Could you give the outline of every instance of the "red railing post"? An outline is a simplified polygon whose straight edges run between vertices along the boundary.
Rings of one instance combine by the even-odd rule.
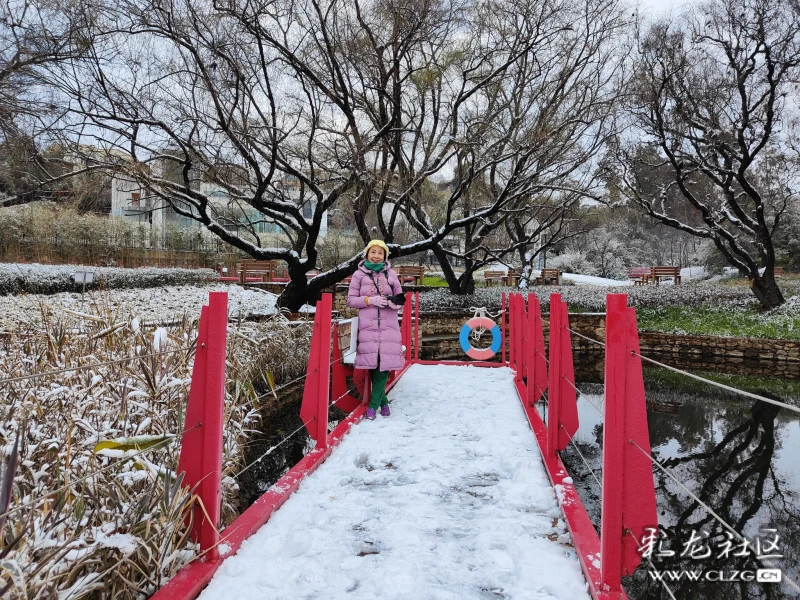
[[[548,386],[547,364],[544,355],[545,351],[541,316],[541,308],[539,298],[534,294],[528,293],[528,345],[526,349],[528,356],[528,367],[527,398],[529,406],[533,406],[538,399],[542,397]]]
[[[332,303],[332,295],[326,292],[317,303],[316,307],[309,361],[300,413],[301,419],[306,426],[310,436],[315,440],[317,449],[326,448],[327,444],[331,355]]]
[[[537,348],[535,327],[538,310],[538,298],[533,294],[529,292],[528,297],[527,321],[526,325],[527,343],[525,348],[527,369],[527,401],[529,406],[533,406],[540,395],[536,387],[537,359],[536,352]]]
[[[524,327],[525,308],[521,294],[515,294],[516,307],[517,307],[515,328],[516,348],[515,354],[517,367],[517,380],[522,382],[524,373],[524,355],[522,331]]]
[[[420,338],[420,320],[419,313],[420,293],[418,290],[415,294],[415,322],[414,320],[415,328],[415,345],[414,360],[419,362]]]
[[[609,294],[607,298],[606,323],[605,396],[603,437],[603,464],[601,534],[601,581],[612,592],[621,590],[621,576],[632,574],[641,560],[637,542],[643,538],[645,527],[658,527],[654,484],[651,461],[632,444],[636,444],[649,455],[650,449],[644,387],[639,349],[635,310],[627,307],[627,296],[623,294]]]
[[[561,327],[561,311],[559,310],[560,294],[551,294],[549,316],[550,314],[549,331],[549,388],[547,412],[547,457],[554,457],[557,453],[557,446],[561,396],[561,390],[563,386],[561,365],[562,355],[561,345],[563,340],[559,334]]]
[[[191,537],[200,544],[200,552],[205,552],[208,559],[216,558],[221,510],[221,481],[224,408],[228,292],[209,292],[209,305],[201,307],[197,345],[184,427],[178,466],[178,472],[184,472],[183,485],[195,490],[199,502],[193,508]]]
[[[517,382],[522,382],[522,370],[520,352],[521,354],[520,341],[520,329],[522,324],[521,319],[522,319],[521,310],[520,295],[516,293],[512,295],[513,307],[513,319],[510,326],[513,345],[513,354],[512,358],[515,371],[515,378]]]
[[[507,340],[506,321],[507,323],[506,314],[506,294],[504,291],[501,295],[501,333],[502,337],[501,346],[501,356],[503,364],[507,364],[506,359],[506,346]]]
[[[333,323],[333,344],[331,386],[331,398],[337,400],[332,404],[348,413],[352,412],[360,403],[354,396],[349,393],[346,378],[354,375],[354,370],[352,366],[344,364],[343,359],[343,354],[339,346],[339,324]]]
[[[401,339],[402,343],[405,347],[404,354],[406,362],[411,361],[412,351],[412,316],[413,312],[412,301],[413,293],[408,291],[405,295],[406,299],[402,314],[401,323]]]
[[[517,294],[518,310],[518,324],[516,328],[517,342],[517,351],[516,353],[518,366],[517,371],[517,380],[520,381],[527,377],[526,335],[527,321],[527,309],[525,303],[524,296]]]
[[[508,331],[509,359],[509,365],[512,369],[516,369],[515,358],[515,343],[513,329],[516,324],[515,306],[514,293],[510,293],[508,297],[508,304],[509,318],[507,324]]]
[[[571,341],[569,329],[567,304],[561,300],[560,294],[551,294],[550,305],[550,367],[547,428],[548,426],[547,451],[550,457],[565,449],[578,427],[577,397],[575,388]]]

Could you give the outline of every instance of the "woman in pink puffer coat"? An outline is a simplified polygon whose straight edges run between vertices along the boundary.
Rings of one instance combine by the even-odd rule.
[[[348,294],[348,306],[358,309],[358,339],[355,368],[370,370],[372,389],[369,406],[366,413],[366,419],[374,419],[378,406],[383,417],[390,415],[385,387],[390,371],[403,369],[405,361],[402,351],[401,334],[398,319],[399,306],[387,298],[403,293],[398,277],[387,260],[388,248],[382,240],[371,240],[365,250],[365,260],[361,262],[352,277]]]

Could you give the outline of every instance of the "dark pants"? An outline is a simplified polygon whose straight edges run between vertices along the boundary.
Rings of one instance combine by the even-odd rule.
[[[382,406],[388,405],[388,398],[386,392],[386,384],[389,377],[390,371],[380,371],[380,358],[378,358],[378,363],[377,368],[370,370],[371,380],[371,387],[372,385],[369,407],[376,410]]]

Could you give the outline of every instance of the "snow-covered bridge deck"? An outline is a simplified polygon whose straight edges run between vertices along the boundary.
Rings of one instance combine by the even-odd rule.
[[[237,555],[226,559],[200,598],[204,600],[234,600],[374,598],[443,599],[523,598],[577,600],[590,597],[577,557],[569,543],[560,510],[515,389],[511,369],[414,364],[390,391],[392,417],[360,422],[259,531],[243,543]]]

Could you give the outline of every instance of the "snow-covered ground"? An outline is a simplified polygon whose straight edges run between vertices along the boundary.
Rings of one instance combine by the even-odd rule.
[[[97,289],[101,284],[104,289],[131,288],[149,288],[167,285],[180,285],[203,284],[217,279],[214,270],[206,269],[159,268],[154,267],[134,268],[100,267],[88,265],[48,265],[36,263],[0,263],[0,294],[31,293],[54,293],[81,289],[72,278],[78,272],[92,273],[93,281],[86,289]]]
[[[564,272],[562,275],[563,280],[568,280],[573,282],[577,285],[587,285],[611,287],[626,286],[634,285],[632,281],[628,280],[623,281],[587,275],[568,273]]]
[[[82,303],[80,293],[62,293],[50,295],[33,294],[0,296],[0,330],[10,330],[19,325],[41,320],[41,308],[45,307],[51,314],[58,315],[64,310],[86,313],[91,303],[115,313],[122,319],[138,318],[140,322],[160,323],[180,318],[185,314],[192,319],[199,317],[201,305],[207,304],[209,291],[228,291],[229,313],[231,318],[275,314],[277,295],[253,288],[246,288],[236,285],[214,283],[203,285],[182,285],[143,289],[115,289],[97,292],[87,292]]]
[[[572,281],[577,285],[589,285],[610,287],[621,286],[633,286],[633,280],[618,280],[586,275],[567,273],[563,274],[563,279]],[[682,283],[686,283],[692,281],[710,280],[704,267],[700,266],[693,266],[680,269]],[[733,273],[727,272],[724,276],[715,276],[714,281],[718,281],[724,278],[731,276],[737,272],[732,269]],[[660,285],[674,285],[673,280],[663,280]]]
[[[578,600],[590,597],[536,445],[515,392],[510,369],[479,369],[474,367],[413,365],[390,393],[392,417],[361,422],[258,533],[244,543],[237,555],[227,559],[201,596],[202,600],[263,600],[292,598],[361,599],[442,599],[519,598]]]

